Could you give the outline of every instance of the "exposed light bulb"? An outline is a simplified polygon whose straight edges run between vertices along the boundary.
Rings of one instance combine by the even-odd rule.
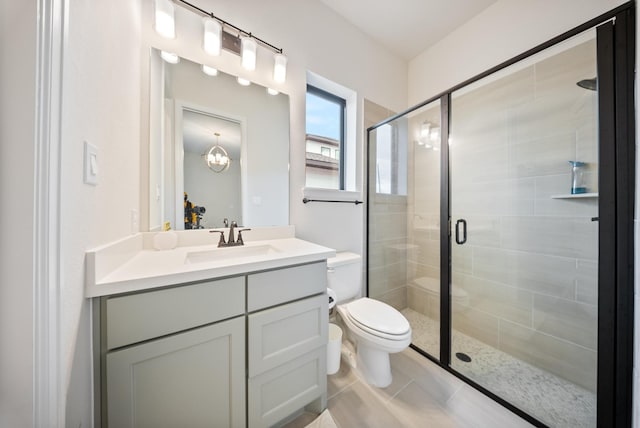
[[[257,54],[257,43],[253,38],[249,37],[241,37],[241,61],[243,68],[251,71],[255,70],[256,66]]]
[[[274,96],[279,94],[279,91],[276,90],[271,88],[267,88],[267,93],[270,95],[274,95]]]
[[[222,27],[219,21],[215,19],[207,17],[203,19],[204,34],[203,39],[203,47],[206,52],[211,55],[216,56],[220,55],[222,38],[221,39],[222,31]]]
[[[240,77],[237,77],[237,81],[240,85],[244,86],[248,86],[252,83],[248,80]]]
[[[180,59],[180,58],[177,54],[170,52],[165,51],[161,51],[160,55],[163,60],[171,64],[175,64],[179,63]]]
[[[274,54],[274,70],[273,77],[276,82],[280,83],[284,83],[286,79],[287,57],[280,53]]]
[[[174,6],[170,0],[155,0],[155,29],[157,33],[166,38],[175,39],[175,29]]]
[[[210,76],[217,76],[218,72],[218,70],[217,69],[203,64],[202,67],[202,72]]]
[[[421,126],[420,132],[420,136],[421,138],[425,138],[429,137],[429,136],[431,125],[429,122],[425,121]]]
[[[439,141],[440,135],[439,128],[435,127],[430,133],[430,137],[431,141],[435,141],[433,142]]]

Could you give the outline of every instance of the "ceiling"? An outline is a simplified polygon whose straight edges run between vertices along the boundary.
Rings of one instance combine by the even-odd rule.
[[[241,143],[241,129],[238,123],[220,118],[192,111],[186,110],[183,113],[183,143],[185,152],[189,152],[203,154],[215,144],[216,140],[215,133],[220,133],[219,141],[220,145],[226,149],[232,159],[239,159]]]
[[[410,60],[498,0],[406,0],[382,1],[360,0],[319,0],[359,29],[400,57],[406,60]]]

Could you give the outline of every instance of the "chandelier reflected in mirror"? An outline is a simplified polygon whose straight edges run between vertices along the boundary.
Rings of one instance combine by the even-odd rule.
[[[232,159],[229,156],[227,152],[223,147],[219,145],[219,140],[220,134],[215,132],[216,140],[216,144],[209,149],[203,156],[208,167],[213,171],[217,173],[223,172],[229,168]]]

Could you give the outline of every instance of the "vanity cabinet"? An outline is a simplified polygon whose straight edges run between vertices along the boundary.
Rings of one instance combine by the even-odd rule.
[[[304,407],[320,413],[326,406],[326,350],[328,319],[326,288],[326,264],[322,262],[289,267],[155,290],[99,298],[99,330],[102,427],[174,427],[179,426],[248,427],[253,428],[273,426]]]

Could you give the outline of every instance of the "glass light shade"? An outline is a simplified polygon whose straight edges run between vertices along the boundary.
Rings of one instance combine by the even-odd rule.
[[[267,88],[267,93],[270,95],[274,95],[274,96],[279,94],[279,91],[276,90],[271,88]]]
[[[202,72],[210,76],[217,76],[218,72],[218,70],[217,69],[203,64],[202,67]]]
[[[212,18],[204,18],[203,20],[204,32],[203,47],[206,52],[211,55],[216,56],[220,55],[221,50],[222,34],[222,27],[219,21]]]
[[[237,77],[237,81],[240,85],[244,86],[248,86],[252,83],[248,80],[240,77]]]
[[[177,54],[170,52],[165,51],[161,51],[161,58],[165,61],[171,64],[175,64],[179,63],[180,59],[180,58]]]
[[[175,29],[174,6],[170,0],[155,0],[155,29],[157,33],[166,38],[175,39]]]
[[[273,77],[276,82],[280,83],[284,83],[286,79],[287,57],[280,53],[274,54],[274,70]]]
[[[216,142],[216,145],[212,146],[209,150],[204,156],[207,166],[213,171],[219,173],[224,171],[228,169],[230,165],[231,161],[226,150]]]
[[[242,37],[241,42],[241,61],[243,68],[251,71],[255,70],[256,66],[257,54],[257,45],[256,41],[249,37]]]

